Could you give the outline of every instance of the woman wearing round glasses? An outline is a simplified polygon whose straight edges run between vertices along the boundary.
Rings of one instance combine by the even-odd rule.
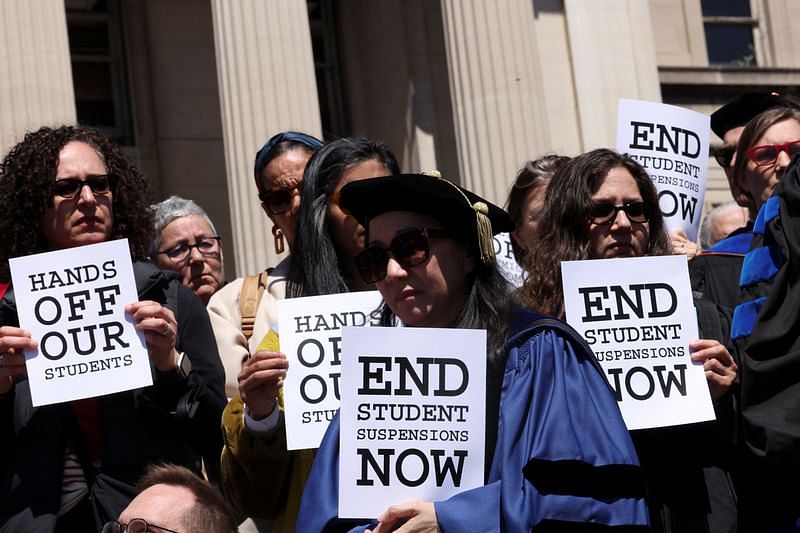
[[[205,210],[193,201],[174,196],[152,206],[155,230],[155,235],[149,250],[149,257],[159,268],[177,271],[182,277],[183,284],[193,290],[206,306],[212,295],[224,285],[224,266],[221,240]]]
[[[354,257],[363,281],[375,284],[384,298],[381,323],[389,327],[399,320],[407,327],[479,328],[487,331],[486,485],[438,502],[408,501],[391,506],[374,522],[338,519],[339,416],[334,417],[318,452],[303,498],[297,531],[338,531],[368,527],[380,533],[402,526],[401,531],[531,531],[546,523],[555,529],[579,525],[646,526],[646,508],[635,484],[620,491],[610,481],[613,477],[639,474],[633,447],[609,388],[597,364],[573,331],[561,322],[523,311],[514,312],[508,285],[496,267],[491,234],[514,229],[506,212],[472,193],[438,177],[423,175],[397,175],[351,183],[342,190],[340,204],[368,229],[368,246]],[[577,467],[560,470],[557,466],[571,461]],[[527,466],[536,462],[542,467],[525,472]]]
[[[664,255],[670,254],[670,242],[658,204],[656,189],[643,168],[631,158],[606,149],[599,149],[576,157],[561,167],[551,182],[543,212],[539,238],[526,265],[529,275],[523,288],[524,297],[531,307],[555,316],[563,316],[563,295],[560,266],[562,261]],[[655,531],[730,531],[736,524],[735,498],[729,473],[734,459],[729,425],[732,415],[732,388],[738,367],[723,343],[728,343],[729,319],[709,302],[695,300],[701,332],[716,338],[698,340],[689,345],[693,360],[703,364],[719,422],[634,431],[632,435],[646,476],[651,523]]]
[[[743,131],[738,144],[733,179],[731,185],[734,198],[740,205],[747,206],[751,209],[751,219],[755,220],[756,213],[762,204],[770,197],[775,186],[794,156],[800,153],[800,110],[792,107],[777,107],[762,113],[749,122]]]
[[[147,182],[115,145],[94,131],[80,127],[63,126],[55,129],[43,128],[29,134],[7,154],[0,168],[0,193],[5,201],[0,218],[0,281],[9,281],[9,258],[128,238],[140,301],[127,304],[126,311],[144,334],[154,376],[154,386],[84,400],[33,408],[22,350],[36,348],[38,340],[19,326],[12,286],[0,302],[0,423],[4,427],[0,444],[0,525],[12,531],[93,531],[110,518],[115,518],[133,496],[133,485],[149,463],[172,461],[199,472],[202,458],[209,473],[218,472],[220,440],[218,421],[224,406],[223,375],[208,318],[199,299],[176,278],[143,260],[153,228],[147,200]]]

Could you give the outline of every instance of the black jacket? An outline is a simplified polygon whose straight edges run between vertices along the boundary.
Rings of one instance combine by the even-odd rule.
[[[160,270],[148,263],[135,262],[134,271],[140,300],[154,300],[172,310],[178,322],[177,350],[186,354],[192,363],[192,371],[186,381],[176,373],[162,373],[152,367],[154,386],[99,397],[102,450],[101,466],[95,470],[88,460],[83,461],[88,481],[93,484],[93,503],[99,522],[116,517],[132,497],[133,487],[148,464],[168,462],[183,465],[199,473],[202,459],[209,474],[218,472],[222,443],[219,423],[226,400],[224,389],[224,374],[207,314],[201,302],[191,290],[183,286],[176,274]],[[60,505],[62,485],[64,453],[68,441],[81,443],[82,436],[78,429],[71,402],[32,408],[28,381],[23,378],[17,382],[11,392],[0,398],[0,468],[2,472],[0,491],[0,531],[52,531]],[[18,326],[14,292],[10,289],[0,304],[0,325]]]

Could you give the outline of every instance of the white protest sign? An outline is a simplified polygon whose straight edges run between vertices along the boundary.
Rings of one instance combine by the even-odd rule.
[[[715,419],[715,415],[702,364],[692,364],[687,343],[698,338],[697,317],[692,298],[686,257],[682,255],[562,262],[562,278],[567,322],[581,334],[591,347],[601,365],[614,392],[629,430],[691,423]]]
[[[278,302],[278,318],[281,351],[287,355],[289,367],[283,386],[287,446],[288,450],[317,448],[340,403],[341,343],[341,328],[345,326],[370,326],[378,324],[382,297],[378,291],[369,291],[282,300]]]
[[[681,107],[658,103],[634,100],[620,99],[618,107],[617,152],[628,154],[643,166],[658,190],[659,202],[668,230],[683,229],[692,241],[696,241],[701,218],[707,180],[710,126],[710,117]]]
[[[503,275],[507,281],[515,287],[521,287],[524,282],[524,274],[522,269],[515,258],[511,244],[511,234],[506,232],[493,236],[493,244],[499,270]]]
[[[414,498],[430,501],[442,500],[462,491],[483,485],[485,450],[486,334],[483,330],[408,328],[344,328],[342,334],[342,406],[340,416],[339,516],[346,518],[367,518],[377,516],[391,504]]]
[[[10,259],[10,266],[20,326],[30,331],[39,344],[36,350],[26,350],[26,364],[33,405],[38,406],[98,396],[152,385],[151,369],[143,334],[135,329],[132,318],[124,313],[124,305],[138,301],[127,239],[119,240]]]

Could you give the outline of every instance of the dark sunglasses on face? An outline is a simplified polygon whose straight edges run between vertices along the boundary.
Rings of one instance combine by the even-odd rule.
[[[442,229],[418,228],[411,228],[398,233],[392,240],[388,248],[373,243],[355,256],[355,263],[358,271],[364,282],[370,284],[380,281],[386,277],[388,262],[391,256],[405,269],[424,263],[430,256],[429,240],[435,238],[444,238],[449,236],[449,231]]]
[[[276,215],[284,213],[290,209],[294,192],[298,189],[275,188],[277,189],[270,189],[259,193],[259,199],[264,203],[271,214]]]
[[[733,157],[735,153],[735,148],[731,147],[723,147],[718,149],[714,152],[713,156],[719,165],[723,168],[728,168],[732,161]]]
[[[143,533],[156,532],[179,533],[173,530],[151,524],[140,518],[134,518],[126,524],[122,524],[116,520],[107,522],[103,527],[101,531],[103,533]]]
[[[780,153],[785,151],[791,159],[800,152],[800,139],[780,144],[772,144],[756,146],[751,148],[747,151],[748,157],[758,166],[766,166],[775,163]]]
[[[100,175],[88,177],[85,181],[77,178],[67,178],[54,181],[53,189],[54,195],[62,197],[66,199],[72,199],[80,195],[84,186],[89,186],[92,193],[96,196],[107,196],[112,190],[115,179],[113,175]]]
[[[617,206],[607,203],[597,203],[593,205],[590,211],[590,219],[592,223],[600,225],[608,224],[612,224],[617,218],[619,211],[624,211],[627,217],[631,222],[640,223],[648,222],[654,212],[655,205],[643,202],[635,202]]]
[[[204,237],[200,239],[194,244],[180,243],[168,249],[156,253],[166,255],[174,261],[178,262],[183,261],[190,256],[192,248],[196,248],[203,256],[213,256],[219,254],[218,243],[222,238],[218,236]]]

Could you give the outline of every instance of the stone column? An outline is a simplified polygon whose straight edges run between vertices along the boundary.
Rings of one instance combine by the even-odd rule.
[[[535,32],[533,3],[529,0],[442,0],[442,15],[461,184],[494,202],[501,204],[505,201],[510,184],[524,162],[542,154],[550,146]]]
[[[293,129],[320,136],[321,125],[306,0],[211,0],[212,5],[218,81],[219,85],[231,220],[238,275],[253,274],[276,264],[279,259],[274,252],[271,225],[261,209],[253,177],[253,165],[256,152],[270,136],[282,130]]]
[[[661,96],[649,3],[639,0],[564,0],[575,89],[583,147],[585,151],[601,147],[615,148],[616,144],[616,130],[618,98],[638,99],[661,102]]]
[[[64,0],[7,0],[0,3],[0,35],[3,43],[0,47],[0,151],[3,155],[28,131],[37,129],[42,125],[74,124],[76,116]]]

